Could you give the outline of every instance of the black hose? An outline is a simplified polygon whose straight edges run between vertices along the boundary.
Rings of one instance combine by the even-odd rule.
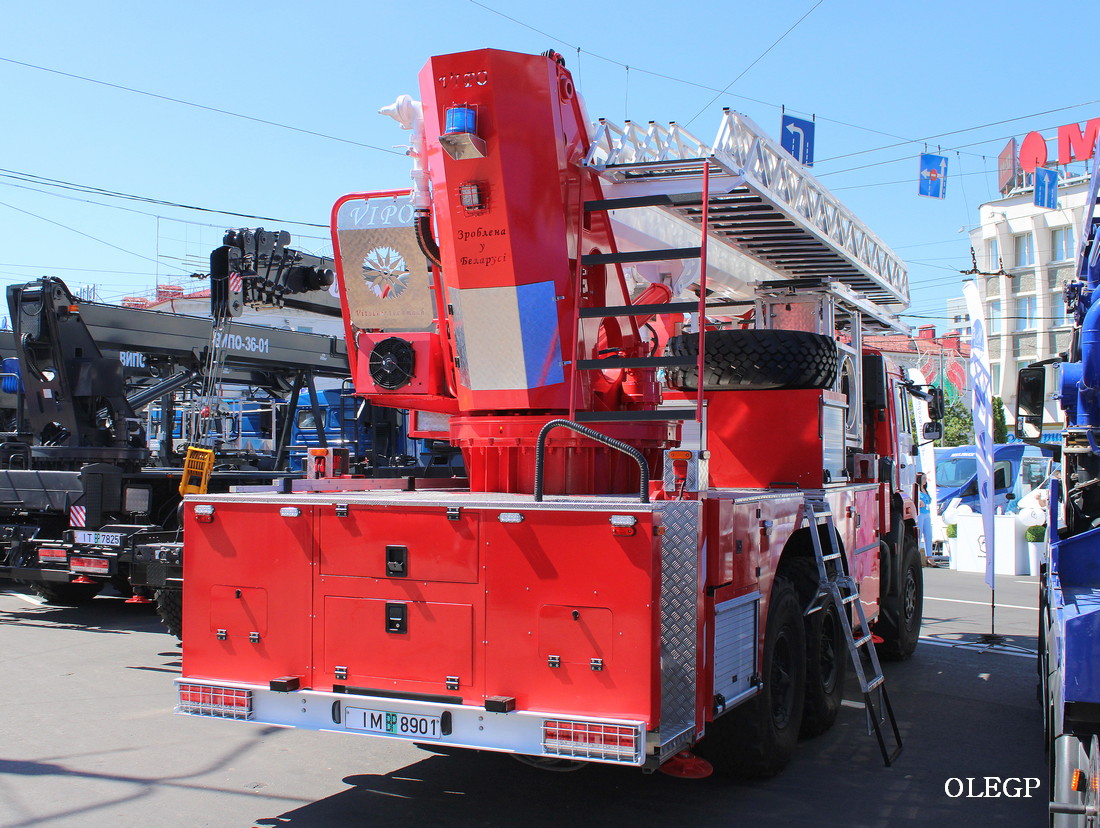
[[[415,230],[418,243],[425,256],[437,267],[441,268],[440,250],[431,230],[431,213],[427,210],[422,210],[417,212],[415,220]]]
[[[534,500],[540,503],[543,499],[543,479],[545,442],[547,434],[556,427],[564,427],[632,457],[639,466],[641,479],[639,496],[642,503],[649,503],[649,469],[644,457],[638,449],[622,441],[613,438],[573,421],[560,418],[547,422],[540,430],[536,447]]]

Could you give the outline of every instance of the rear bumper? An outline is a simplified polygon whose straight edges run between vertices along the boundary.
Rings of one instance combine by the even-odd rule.
[[[624,765],[642,766],[646,759],[647,732],[644,721],[598,719],[533,711],[490,712],[487,708],[463,704],[304,690],[283,692],[256,685],[176,679],[180,700],[175,712],[187,715],[241,720],[270,725],[371,736],[420,743]],[[394,733],[382,732],[389,721],[395,729],[416,732]]]

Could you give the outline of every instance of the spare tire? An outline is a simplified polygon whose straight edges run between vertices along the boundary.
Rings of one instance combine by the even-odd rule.
[[[824,335],[803,331],[745,329],[706,331],[704,343],[704,390],[798,389],[831,388],[836,380],[838,368],[838,350],[835,340]],[[667,369],[667,383],[678,390],[694,391],[698,389],[697,367],[693,365]],[[698,335],[688,334],[669,338],[666,355],[697,357]]]

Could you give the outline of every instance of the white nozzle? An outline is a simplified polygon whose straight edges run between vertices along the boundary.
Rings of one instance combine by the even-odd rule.
[[[410,95],[401,95],[391,104],[380,109],[379,114],[388,116],[399,122],[402,128],[408,130],[413,129],[416,121],[422,118],[422,110],[420,102],[414,100]]]
[[[412,130],[408,154],[413,160],[413,168],[411,175],[413,182],[413,206],[418,211],[430,209],[431,199],[427,171],[425,167],[425,154],[422,104],[408,95],[400,95],[394,103],[380,109],[379,114],[391,117],[399,123],[403,129]]]

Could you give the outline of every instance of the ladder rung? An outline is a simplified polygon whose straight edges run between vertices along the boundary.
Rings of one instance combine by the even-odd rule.
[[[822,561],[827,562],[841,558],[842,554],[838,552],[826,555],[822,557]]]
[[[594,200],[585,202],[584,207],[585,212],[603,211],[617,209],[626,209],[651,206],[670,206],[678,202],[697,203],[701,200],[701,194],[690,194],[686,196],[674,196],[664,193],[651,195]]]
[[[633,411],[601,411],[587,412],[577,411],[574,416],[578,422],[593,421],[673,421],[694,420],[698,417],[696,408],[672,409],[664,409]]]
[[[855,602],[859,597],[859,593],[854,593],[856,594],[849,595],[842,598],[842,603],[846,605]]]
[[[879,675],[869,681],[865,692],[869,693],[879,688],[884,682],[884,676]]]
[[[603,359],[592,359],[578,360],[576,365],[579,370],[611,370],[619,368],[662,367],[693,366],[697,365],[697,358],[693,356],[672,356],[670,357],[637,357],[633,358],[615,357],[610,357]]]
[[[698,301],[685,301],[668,303],[581,308],[579,312],[580,318],[598,318],[624,316],[636,316],[691,312],[698,312]]]
[[[701,257],[701,247],[690,247],[688,248],[669,248],[669,249],[582,255],[581,260],[581,265],[595,265],[646,262],[696,258]]]
[[[871,634],[867,634],[854,641],[854,646],[858,648],[872,641],[874,636]]]

